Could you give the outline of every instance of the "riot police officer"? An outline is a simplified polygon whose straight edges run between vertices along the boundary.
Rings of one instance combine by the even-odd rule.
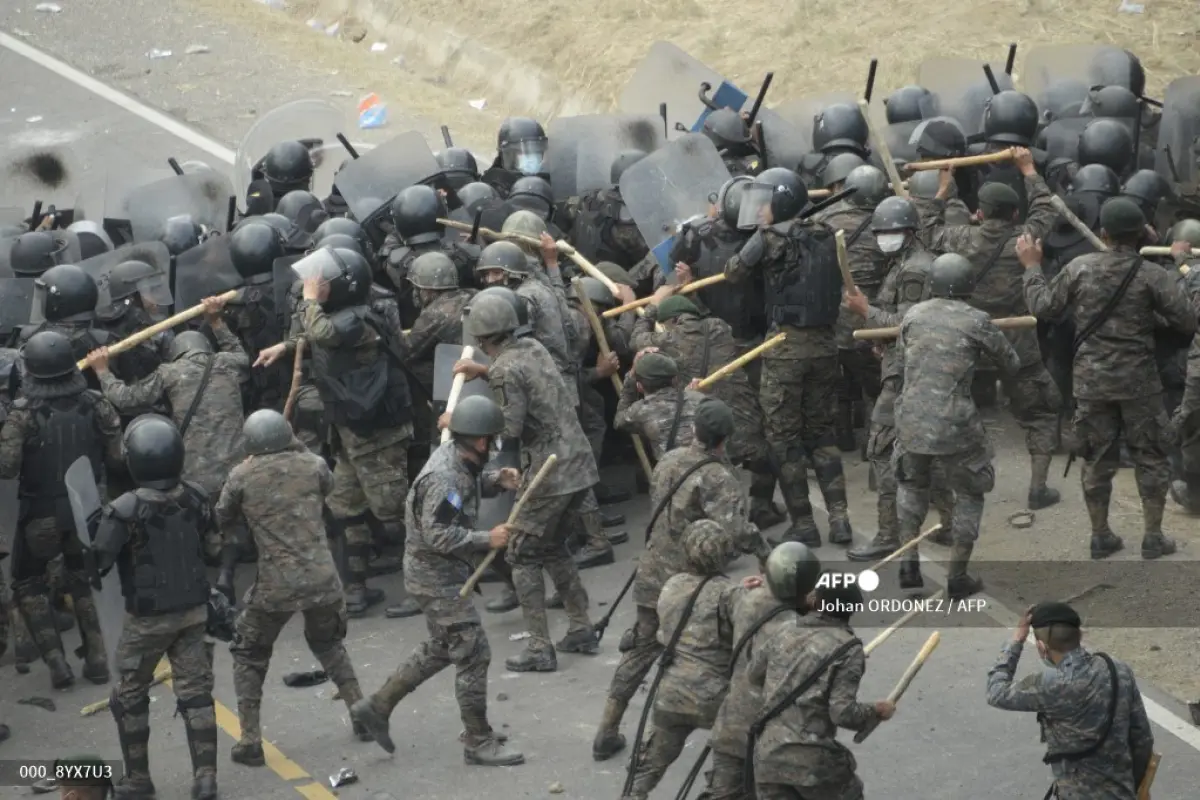
[[[621,197],[619,182],[624,171],[645,157],[646,153],[640,150],[627,150],[619,153],[610,166],[610,188],[589,190],[567,204],[565,225],[569,227],[571,244],[590,262],[608,261],[627,269],[631,268],[649,252],[644,239]]]
[[[840,153],[854,153],[865,160],[869,155],[868,141],[869,130],[865,119],[857,105],[838,103],[825,108],[814,120],[813,133],[813,151],[802,159],[798,171],[806,185],[819,183],[823,171],[829,159]]]
[[[48,231],[32,231],[18,235],[12,244],[9,255],[10,268],[17,277],[36,278],[54,266],[66,263],[70,243],[60,232]]]
[[[1039,115],[1036,102],[1027,95],[1013,90],[1004,90],[988,99],[983,120],[984,152],[993,152],[1015,146],[1027,148],[1032,147],[1038,131]],[[1020,202],[1019,209],[1021,222],[1025,219],[1028,206],[1023,175],[1010,161],[979,168],[975,173],[976,179],[971,183],[974,190],[986,182],[1004,183],[1017,192]],[[968,205],[974,205],[974,196],[966,198]]]
[[[471,151],[465,148],[451,146],[436,153],[435,157],[441,169],[439,174],[445,178],[446,182],[456,193],[470,183],[480,181],[480,176],[476,160]]]
[[[1127,175],[1134,163],[1133,142],[1132,135],[1126,125],[1116,119],[1100,118],[1089,122],[1079,136],[1078,145],[1078,163],[1082,166],[1093,164],[1101,164],[1110,168],[1119,176]]]
[[[109,277],[110,305],[98,310],[98,315],[107,330],[119,341],[165,317],[165,311],[173,303],[168,274],[158,267],[144,261],[131,260],[115,265]],[[168,330],[157,335],[151,340],[121,354],[116,359],[115,370],[125,382],[139,381],[151,374],[165,360],[174,335]]]
[[[68,469],[79,457],[88,457],[94,475],[102,476],[105,463],[118,464],[121,456],[120,423],[116,410],[98,393],[88,389],[69,340],[59,332],[45,331],[34,334],[24,346],[20,397],[16,399],[0,433],[0,479],[19,479],[19,527],[11,563],[14,599],[57,689],[71,685],[75,677],[64,655],[46,577],[47,564],[62,553],[68,591],[72,596],[85,651],[84,676],[97,684],[109,681],[107,656],[81,544],[71,525],[60,521],[72,519],[64,481]]]
[[[91,350],[113,343],[114,337],[97,324],[96,310],[99,297],[98,287],[93,277],[78,266],[66,264],[49,268],[35,282],[35,304],[39,302],[44,322],[21,329],[19,337],[22,342],[43,331],[56,331],[67,337],[77,360],[84,358]],[[95,376],[88,373],[87,378],[89,388],[98,389],[99,384]]]
[[[548,179],[542,176],[527,176],[519,179],[514,183],[506,201],[506,206],[510,209],[510,213],[521,210],[531,211],[546,221],[547,229],[551,236],[557,240],[563,237],[563,233],[554,222],[555,212],[554,194]]]
[[[497,155],[492,165],[481,177],[482,181],[489,184],[503,197],[508,196],[517,180],[524,176],[544,175],[543,162],[548,142],[543,126],[534,119],[523,117],[510,117],[503,121],[497,133]]]
[[[170,659],[177,711],[183,718],[193,770],[192,800],[214,800],[217,796],[217,732],[213,695],[212,649],[206,642],[210,588],[205,571],[203,537],[214,525],[208,498],[200,488],[181,480],[185,456],[183,439],[172,421],[156,415],[144,415],[132,421],[124,436],[125,461],[137,488],[118,497],[104,512],[94,543],[97,566],[102,575],[115,567],[119,572],[127,613],[117,654],[120,676],[110,702],[126,770],[117,788],[117,797],[153,797],[148,751],[150,733],[149,694],[156,666],[164,656]]]
[[[729,108],[718,108],[710,110],[702,124],[701,131],[717,148],[727,169],[732,176],[754,175],[761,171],[762,160],[748,126],[745,120],[737,110]]]
[[[294,190],[310,190],[314,170],[314,166],[309,148],[299,141],[283,141],[272,146],[252,173],[254,179],[264,179],[269,185],[272,196],[267,211],[275,210],[278,203],[286,194]],[[247,205],[253,205],[247,197]]]
[[[927,112],[935,98],[929,90],[919,85],[907,85],[895,91],[884,100],[886,118],[889,125],[910,122],[920,121],[928,116]]]
[[[244,281],[244,290],[226,305],[225,319],[231,330],[236,333],[252,363],[263,349],[279,341],[283,335],[287,310],[277,308],[273,274],[274,262],[286,254],[284,239],[277,229],[261,218],[247,218],[229,236],[229,251],[233,266]],[[248,410],[281,405],[290,381],[290,365],[277,369],[252,371],[250,380],[244,387],[244,406]]]

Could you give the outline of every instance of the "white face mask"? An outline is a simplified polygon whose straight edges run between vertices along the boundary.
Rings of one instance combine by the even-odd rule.
[[[885,253],[895,253],[902,249],[906,240],[906,234],[902,233],[881,233],[876,236],[877,242],[881,251]]]

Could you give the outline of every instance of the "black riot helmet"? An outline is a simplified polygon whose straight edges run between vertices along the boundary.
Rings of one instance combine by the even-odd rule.
[[[547,145],[547,138],[543,127],[534,119],[523,117],[510,117],[503,121],[498,131],[498,156],[501,168],[526,175],[536,175],[542,172],[544,157]]]
[[[483,182],[475,181],[465,185],[457,191],[457,195],[464,209],[473,216],[480,207],[486,204],[497,200],[499,196],[493,187]]]
[[[201,226],[189,215],[179,215],[170,217],[165,221],[163,231],[159,239],[167,248],[172,256],[177,256],[199,245],[202,232]]]
[[[19,235],[10,248],[10,265],[16,277],[36,277],[53,267],[63,263],[67,248],[66,241],[56,237],[49,231],[32,231]]]
[[[1086,192],[1098,194],[1106,199],[1118,195],[1121,189],[1119,177],[1112,169],[1101,164],[1089,164],[1079,168],[1071,182],[1071,193]]]
[[[126,464],[131,477],[139,487],[168,491],[178,485],[183,471],[185,451],[184,442],[179,430],[171,420],[157,414],[144,414],[134,419],[127,428],[123,436],[123,446]]]
[[[536,176],[526,176],[515,181],[507,199],[515,209],[532,211],[548,221],[553,213],[554,196],[550,183],[542,177]]]
[[[334,311],[365,303],[369,295],[372,282],[372,275],[370,265],[360,252],[348,249],[336,249],[329,247],[317,252],[330,254],[334,267],[328,279],[329,293],[322,306],[326,311]]]
[[[1173,195],[1170,183],[1161,175],[1154,170],[1144,169],[1133,173],[1126,181],[1121,191],[1122,195],[1130,197],[1141,206],[1148,219],[1152,219],[1161,200]]]
[[[151,264],[138,260],[128,260],[116,265],[111,271],[109,279],[109,298],[114,303],[135,296],[161,307],[169,306],[173,301],[170,289],[170,276]]]
[[[719,189],[717,205],[720,211],[721,218],[729,227],[733,228],[737,226],[741,205],[743,191],[752,179],[744,175],[731,178]]]
[[[941,298],[966,298],[971,296],[975,283],[973,266],[969,260],[957,253],[946,253],[935,258],[930,266],[929,287],[931,296]]]
[[[1028,147],[1032,144],[1037,132],[1039,121],[1039,113],[1035,101],[1027,95],[1013,90],[1006,90],[994,95],[987,102],[983,119],[984,135],[987,142]]]
[[[283,141],[272,146],[263,159],[261,166],[262,174],[271,185],[272,191],[278,197],[296,189],[309,190],[314,170],[314,166],[309,149],[300,141]]]
[[[809,205],[808,190],[802,178],[794,171],[786,168],[776,167],[764,171],[752,179],[743,190],[738,222],[738,227],[743,230],[752,230],[763,224],[777,224],[793,219]]]
[[[520,326],[528,326],[528,309],[523,298],[510,289],[503,286],[493,285],[482,290],[475,295],[476,299],[485,296],[499,296],[512,305],[515,312]]]
[[[33,334],[21,349],[21,355],[24,362],[24,372],[37,379],[50,380],[65,377],[77,372],[76,360],[70,340],[64,335],[55,331],[46,330]]]
[[[477,164],[474,156],[469,149],[458,147],[449,147],[436,153],[435,157],[441,169],[441,173],[456,192],[464,186],[478,180],[480,176]]]
[[[1112,85],[1092,87],[1080,111],[1080,115],[1085,117],[1134,119],[1138,114],[1140,103],[1138,96],[1124,86]]]
[[[843,189],[855,188],[855,193],[848,198],[852,204],[859,208],[874,209],[887,195],[890,188],[890,184],[885,174],[877,167],[868,164],[853,169],[846,177],[843,183]]]
[[[887,122],[891,124],[918,121],[924,118],[922,110],[923,105],[928,105],[931,99],[931,93],[923,87],[915,85],[908,85],[897,90],[884,100]]]
[[[75,235],[80,243],[80,259],[84,260],[114,250],[114,244],[110,236],[100,223],[90,220],[79,220],[68,226],[67,230]]]
[[[95,312],[99,296],[98,287],[92,276],[77,265],[60,265],[50,268],[35,280],[35,290],[41,299],[43,316],[46,320],[51,322],[63,320],[78,315]]]
[[[313,233],[313,238],[317,243],[326,236],[332,234],[344,234],[360,240],[364,237],[363,229],[358,221],[344,217],[333,217],[323,222]]]
[[[720,108],[709,112],[702,125],[701,132],[720,150],[726,150],[730,155],[737,156],[743,155],[747,152],[750,142],[750,133],[745,122],[736,110],[729,108]]]
[[[840,153],[830,158],[826,163],[821,175],[821,183],[824,188],[830,188],[844,181],[849,174],[855,169],[866,164],[865,160],[855,153]]]
[[[866,154],[869,135],[868,125],[858,105],[839,103],[830,106],[821,111],[814,120],[813,133],[813,148],[822,153],[838,148],[849,149],[862,155]]]
[[[402,190],[392,201],[390,211],[391,218],[397,234],[408,245],[412,245],[440,241],[445,230],[436,220],[446,217],[447,211],[444,201],[435,189],[425,185],[418,184]]]
[[[909,232],[918,230],[920,226],[920,215],[915,205],[905,197],[893,196],[885,199],[878,204],[874,211],[870,225],[872,232],[878,233],[899,232],[904,231]]]
[[[629,149],[621,152],[615,157],[610,167],[610,181],[614,186],[619,185],[620,178],[628,168],[645,158],[647,153],[641,150],[635,149]]]
[[[314,243],[316,248],[325,248],[346,249],[355,251],[365,256],[360,240],[345,234],[335,233],[327,235],[318,242]]]
[[[309,191],[296,189],[289,192],[280,199],[274,212],[283,216],[293,223],[305,222],[299,217],[307,209],[317,209],[323,211],[323,205],[319,199]]]
[[[1119,175],[1123,174],[1129,167],[1133,158],[1133,139],[1130,131],[1122,122],[1112,119],[1103,118],[1090,121],[1080,135],[1078,143],[1078,162],[1082,167],[1091,164],[1101,164],[1108,167]]]
[[[1125,87],[1137,96],[1142,97],[1145,91],[1145,73],[1138,57],[1128,50],[1118,50],[1106,48],[1098,53],[1089,66],[1089,75],[1097,85],[1113,85]]]
[[[262,217],[245,219],[230,235],[229,246],[230,257],[234,267],[242,277],[247,279],[272,272],[275,259],[285,256],[285,245],[283,234]]]

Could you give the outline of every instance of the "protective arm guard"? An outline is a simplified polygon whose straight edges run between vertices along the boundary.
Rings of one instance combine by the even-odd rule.
[[[738,260],[743,266],[752,268],[758,266],[761,262],[765,254],[765,241],[763,233],[760,228],[749,238],[739,251],[737,255]]]
[[[121,552],[129,541],[130,533],[129,525],[136,519],[138,508],[138,500],[134,492],[127,492],[116,499],[103,513],[97,530],[93,537],[93,546],[88,550],[96,571],[93,576],[93,584],[98,583],[99,577],[106,575],[114,566]]]

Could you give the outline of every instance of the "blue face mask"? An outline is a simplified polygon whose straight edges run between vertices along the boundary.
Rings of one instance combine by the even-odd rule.
[[[535,176],[541,171],[543,159],[541,155],[536,153],[522,153],[517,156],[516,164],[518,171],[524,175],[531,176]]]

